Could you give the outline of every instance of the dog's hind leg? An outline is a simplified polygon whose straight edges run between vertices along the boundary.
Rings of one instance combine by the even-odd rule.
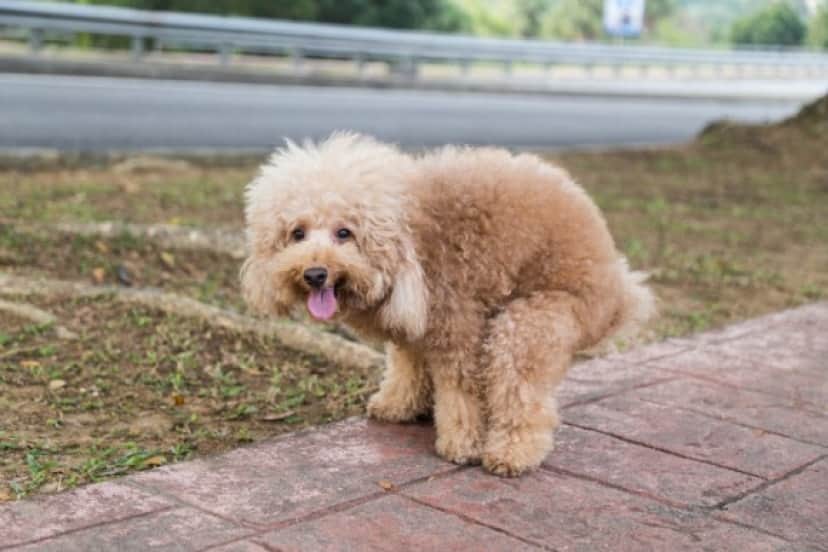
[[[399,422],[410,421],[423,414],[427,414],[431,407],[432,389],[430,378],[423,365],[422,361],[411,352],[389,343],[387,347],[387,365],[379,391],[370,398],[367,408],[367,412],[370,417],[380,420],[392,422]]]
[[[572,355],[581,338],[581,328],[575,313],[579,301],[571,295],[563,292],[545,292],[514,300],[499,314],[490,321],[484,348],[484,362],[485,394],[489,426],[482,461],[487,470],[502,476],[515,476],[538,466],[553,446],[553,432],[559,423],[554,396],[555,389],[563,377],[571,361]]]

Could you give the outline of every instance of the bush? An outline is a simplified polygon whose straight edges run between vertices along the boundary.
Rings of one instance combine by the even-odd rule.
[[[771,5],[763,10],[736,21],[731,28],[731,41],[736,44],[749,45],[763,45],[796,46],[801,45],[805,36],[806,28],[797,11],[788,2],[779,2]]]

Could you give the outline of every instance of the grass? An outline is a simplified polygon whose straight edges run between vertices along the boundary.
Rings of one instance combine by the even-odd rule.
[[[196,452],[203,454],[225,450],[236,445],[300,427],[323,423],[357,413],[374,384],[372,376],[333,366],[318,358],[284,349],[278,343],[211,327],[203,323],[119,303],[108,297],[93,299],[58,299],[36,302],[40,307],[56,314],[63,324],[80,336],[75,340],[55,340],[50,327],[28,324],[20,320],[4,320],[0,348],[0,482],[0,498],[13,499],[39,491],[53,491],[183,459]]]
[[[58,340],[51,329],[8,316],[0,320],[0,501],[54,491],[221,450],[306,425],[322,423],[360,412],[377,375],[356,373],[268,342],[146,309],[128,307],[105,297],[96,299],[25,299],[56,315],[61,324],[80,336],[77,340]],[[635,267],[650,271],[662,310],[649,329],[649,340],[689,334],[828,296],[828,156],[823,149],[828,137],[828,102],[814,105],[799,119],[773,127],[714,126],[692,144],[674,149],[556,154],[553,159],[567,167],[604,210],[617,243]],[[132,236],[99,239],[21,230],[16,223],[107,220],[241,228],[242,188],[255,172],[255,166],[202,168],[181,162],[143,165],[4,170],[0,172],[0,270],[117,285],[120,266],[126,268],[135,285],[156,286],[221,305],[240,307],[237,288],[238,260],[214,253],[167,250]]]
[[[239,208],[243,186],[255,171],[255,167],[213,166],[197,166],[184,162],[168,162],[147,160],[142,164],[130,164],[126,161],[114,166],[92,166],[84,168],[62,169],[58,166],[45,170],[13,169],[4,171],[0,177],[0,217],[31,221],[112,221],[114,212],[122,222],[152,222],[188,225],[218,225],[239,226],[242,221],[242,213]]]

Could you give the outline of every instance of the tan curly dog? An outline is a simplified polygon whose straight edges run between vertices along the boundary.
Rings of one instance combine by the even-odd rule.
[[[275,153],[246,191],[246,216],[249,256],[242,269],[242,288],[246,301],[259,311],[282,316],[302,306],[317,320],[343,322],[366,339],[387,342],[388,362],[382,385],[367,405],[370,417],[399,423],[433,411],[437,454],[455,463],[479,463],[496,475],[515,476],[539,465],[551,448],[558,420],[553,394],[575,354],[644,321],[653,311],[653,299],[640,274],[631,272],[617,252],[602,215],[583,190],[563,170],[528,154],[514,155],[501,149],[448,147],[414,157],[366,136],[339,132],[320,144],[288,145]]]

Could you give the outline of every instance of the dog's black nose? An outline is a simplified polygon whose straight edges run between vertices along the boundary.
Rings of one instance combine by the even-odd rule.
[[[305,270],[303,277],[307,284],[313,288],[319,289],[324,285],[327,279],[328,273],[326,269],[321,267],[313,267]]]

